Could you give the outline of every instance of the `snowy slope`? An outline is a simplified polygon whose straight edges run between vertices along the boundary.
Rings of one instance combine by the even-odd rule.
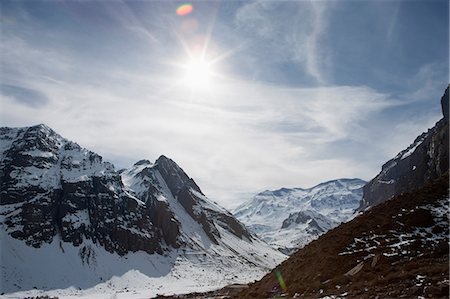
[[[72,296],[90,298],[108,298],[117,293],[117,298],[150,298],[159,294],[176,294],[217,289],[231,283],[245,283],[259,279],[273,267],[279,263],[283,257],[273,252],[261,241],[251,244],[239,241],[223,230],[224,242],[230,249],[212,244],[208,250],[174,249],[163,255],[156,254],[150,255],[142,251],[127,254],[123,256],[108,252],[102,247],[86,239],[79,247],[56,240],[37,249],[26,245],[24,242],[14,239],[2,231],[2,261],[3,285],[17,285],[18,291],[6,294],[0,298],[20,298],[45,294],[65,298]],[[88,248],[89,256],[82,254],[83,248]],[[234,250],[243,254],[240,256],[236,255]],[[264,263],[268,268],[257,266]]]
[[[250,229],[268,243],[284,252],[290,253],[294,249],[301,247],[313,240],[323,233],[343,222],[353,218],[355,209],[359,206],[362,195],[362,188],[366,182],[359,179],[339,179],[320,184],[309,189],[295,188],[291,189],[285,188],[273,191],[268,190],[258,194],[234,210],[234,215]]]
[[[259,278],[287,257],[254,236],[227,211],[206,197],[192,179],[171,159],[161,156],[154,164],[144,159],[122,172],[116,172],[113,165],[102,161],[100,156],[62,137],[45,125],[22,128],[0,128],[0,164],[1,186],[0,192],[1,280],[0,292],[7,298],[17,298],[47,294],[63,298],[72,296],[90,298],[146,298],[162,294],[180,293],[215,289],[234,282],[245,283]]]

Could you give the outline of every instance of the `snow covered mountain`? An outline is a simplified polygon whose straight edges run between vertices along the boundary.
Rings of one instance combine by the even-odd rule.
[[[273,191],[265,191],[256,195],[250,201],[246,202],[234,210],[234,215],[250,229],[264,240],[281,251],[290,254],[296,249],[302,247],[323,233],[352,218],[355,210],[359,206],[362,195],[362,187],[367,183],[359,179],[339,179],[320,184],[308,189],[297,188],[291,189],[284,188]]]
[[[112,164],[102,161],[102,157],[62,137],[44,125],[23,128],[0,128],[0,150],[1,286],[1,293],[13,293],[17,296],[39,295],[43,292],[61,297],[65,295],[84,295],[88,297],[107,298],[116,292],[130,292],[130,296],[154,296],[158,293],[179,293],[217,288],[232,282],[247,282],[260,277],[268,270],[283,260],[284,256],[248,232],[246,228],[227,211],[208,199],[192,179],[172,160],[162,155],[154,164],[143,159],[128,169],[118,172]]]

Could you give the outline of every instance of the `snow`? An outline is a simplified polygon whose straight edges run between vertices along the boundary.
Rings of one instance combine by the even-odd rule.
[[[229,212],[227,210],[220,206],[216,203],[208,199],[207,197],[191,188],[190,187],[190,192],[200,199],[202,203],[201,206],[202,209],[206,209],[214,211],[221,213],[229,214]]]
[[[23,152],[24,155],[28,155],[33,157],[37,157],[50,158],[55,157],[55,154],[52,152],[36,150],[35,148],[35,150]]]
[[[202,253],[194,250],[189,254],[181,250],[173,250],[165,256],[156,254],[150,255],[143,252],[130,253],[123,257],[107,251],[86,239],[78,248],[55,238],[51,244],[46,244],[38,249],[30,247],[2,232],[2,291],[8,292],[2,298],[22,298],[28,296],[48,295],[63,298],[109,298],[116,294],[118,298],[150,298],[160,294],[178,294],[213,290],[232,283],[247,283],[261,278],[272,267],[276,266],[284,257],[280,253],[277,257],[267,250],[267,245],[258,240],[253,244],[239,239],[219,227],[223,242],[220,246],[212,244],[210,249]],[[90,248],[93,257],[90,263],[84,263],[80,256],[81,248]],[[14,289],[13,284],[20,284],[22,291],[9,293],[8,289]],[[254,267],[253,263],[259,265],[264,263],[267,267]],[[237,256],[234,251],[239,252],[242,256]],[[10,274],[5,278],[5,272]]]
[[[416,149],[421,145],[428,135],[428,133],[423,133],[422,135],[418,136],[414,142],[405,150],[401,151],[394,159],[394,160],[398,160],[398,159],[402,160],[408,157],[412,154],[413,154]]]
[[[233,211],[234,215],[251,230],[264,240],[276,248],[294,248],[302,247],[319,236],[307,231],[308,224],[300,223],[292,223],[288,227],[282,228],[283,222],[295,213],[302,212],[306,213],[314,219],[324,231],[333,228],[342,222],[347,221],[356,216],[354,212],[359,206],[362,195],[362,188],[366,182],[358,179],[342,179],[323,183],[309,189],[297,188],[290,189],[284,188],[274,191],[265,191],[256,195],[253,199],[246,202]]]
[[[434,227],[416,227],[412,232],[399,232],[391,230],[386,235],[368,234],[365,235],[360,238],[354,238],[353,242],[346,247],[344,251],[340,252],[339,255],[349,255],[360,252],[365,252],[372,253],[379,248],[385,248],[382,254],[387,257],[397,256],[404,256],[409,254],[408,245],[413,244],[419,240],[425,242],[428,247],[439,242],[448,240],[448,236],[443,229],[442,232],[434,232],[433,228],[437,226],[444,227],[448,226],[448,220],[447,215],[449,202],[448,198],[442,198],[434,204],[416,206],[415,210],[420,209],[429,210],[433,216],[435,222]],[[394,219],[403,215],[402,213],[392,217],[395,218]],[[414,210],[410,210],[409,213],[414,212]]]
[[[385,184],[394,184],[395,182],[395,180],[393,179],[391,179],[387,181],[385,180],[377,180],[378,183]]]
[[[62,219],[63,222],[68,222],[72,224],[71,226],[75,229],[79,227],[84,224],[87,228],[90,223],[90,220],[89,215],[87,210],[80,210],[75,213],[65,215]]]

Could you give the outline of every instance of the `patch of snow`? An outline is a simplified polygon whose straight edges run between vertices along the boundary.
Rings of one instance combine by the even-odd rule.
[[[55,154],[52,152],[36,150],[35,148],[35,150],[23,152],[22,154],[24,155],[28,155],[34,157],[41,157],[48,158],[55,157]]]

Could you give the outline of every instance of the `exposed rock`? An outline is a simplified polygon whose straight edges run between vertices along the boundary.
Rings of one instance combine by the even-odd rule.
[[[155,165],[164,179],[173,195],[177,196],[180,191],[185,187],[190,188],[202,194],[203,195],[200,189],[194,181],[186,175],[186,173],[172,160],[162,155],[156,161]]]
[[[446,89],[444,94],[441,99],[441,106],[444,118],[444,120],[448,122],[449,118],[449,92],[450,84]]]
[[[364,266],[364,262],[361,262],[358,264],[353,268],[344,274],[346,276],[353,276],[360,272],[363,268]]]
[[[372,180],[364,186],[364,193],[359,210],[365,210],[393,197],[402,193],[417,189],[438,178],[447,172],[449,168],[449,134],[448,111],[449,92],[448,87],[445,93],[441,100],[444,116],[444,118],[437,122],[435,126],[415,139],[413,144],[383,165],[380,173]]]

